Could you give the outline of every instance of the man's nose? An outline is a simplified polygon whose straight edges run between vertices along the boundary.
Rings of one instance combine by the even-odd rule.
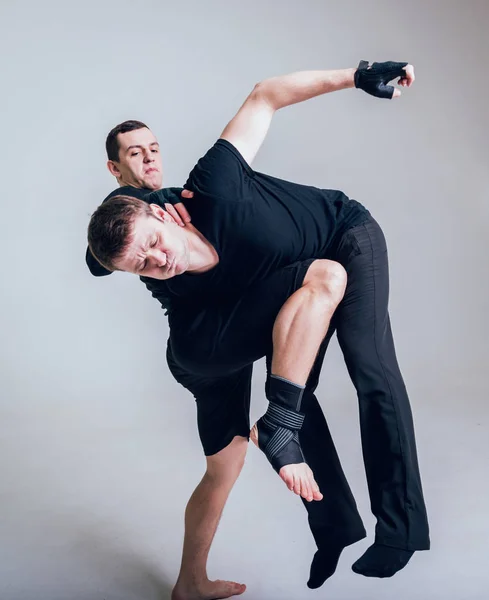
[[[167,261],[166,254],[160,250],[154,248],[149,250],[147,256],[151,263],[155,265],[156,267],[160,268],[163,266],[165,266]]]
[[[154,157],[150,150],[149,152],[146,151],[144,155],[144,162],[152,162],[154,161]]]

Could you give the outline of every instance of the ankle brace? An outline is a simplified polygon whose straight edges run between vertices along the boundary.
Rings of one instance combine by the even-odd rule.
[[[277,472],[285,465],[305,462],[299,440],[299,432],[303,424],[305,415],[299,411],[304,388],[280,377],[272,375],[270,378],[267,396],[270,401],[267,411],[257,423],[258,433],[258,443],[260,448],[265,454],[267,458]]]

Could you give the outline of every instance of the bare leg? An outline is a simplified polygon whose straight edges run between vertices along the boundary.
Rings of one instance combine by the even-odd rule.
[[[179,576],[171,596],[172,600],[207,600],[225,598],[241,594],[247,589],[245,585],[229,581],[210,581],[207,576],[206,566],[208,554],[225,504],[232,488],[243,466],[247,447],[247,439],[236,436],[226,448],[207,459],[207,471],[188,502],[185,517],[185,532],[182,561]]]
[[[289,297],[281,309],[274,324],[273,337],[272,375],[286,380],[296,386],[304,386],[314,363],[321,343],[325,337],[328,330],[331,318],[342,299],[346,288],[346,272],[339,263],[325,259],[313,261],[307,272],[302,287]],[[281,467],[279,474],[290,490],[310,501],[323,499],[311,470],[305,462],[289,464]],[[252,440],[258,447],[258,427],[256,423],[249,434]]]
[[[342,265],[334,261],[319,258],[311,264],[304,279],[302,287],[289,297],[276,318],[273,331],[273,345],[272,372],[276,375],[292,381],[300,385],[305,385],[317,355],[320,345],[325,337],[333,314],[344,295],[346,287],[346,273]]]

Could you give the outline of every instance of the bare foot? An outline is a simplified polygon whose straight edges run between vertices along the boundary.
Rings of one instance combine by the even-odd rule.
[[[279,475],[286,484],[289,489],[298,495],[310,502],[313,500],[319,501],[323,499],[323,495],[320,493],[319,488],[314,478],[313,473],[309,466],[305,463],[300,463],[298,464],[292,464],[282,467],[279,472]]]
[[[246,585],[228,581],[219,580],[213,581],[208,580],[196,586],[186,585],[182,582],[177,582],[172,592],[171,600],[214,600],[228,598],[237,595],[241,595],[246,589]]]
[[[279,475],[286,484],[289,489],[309,502],[314,500],[318,501],[322,500],[323,496],[320,492],[312,471],[306,463],[300,463],[298,464],[292,464],[284,466],[279,470]],[[256,423],[250,431],[250,438],[254,444],[258,447],[258,429]]]

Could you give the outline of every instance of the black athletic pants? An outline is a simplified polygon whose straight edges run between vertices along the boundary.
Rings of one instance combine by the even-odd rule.
[[[340,464],[324,415],[314,394],[328,343],[335,330],[359,401],[362,446],[372,510],[377,520],[375,542],[410,550],[429,549],[429,533],[416,452],[414,429],[409,400],[396,358],[388,311],[389,276],[387,250],[383,233],[376,221],[371,217],[363,224],[352,228],[345,233],[334,256],[328,257],[341,263],[347,271],[348,279],[345,295],[336,311],[307,383],[301,409],[306,415],[300,438],[304,454],[324,495],[322,502],[305,503],[311,529],[318,545],[334,542],[347,545],[365,537],[365,529]],[[312,259],[282,269],[249,291],[236,303],[170,315],[170,336],[167,355],[170,370],[178,381],[193,393],[196,398],[199,432],[207,456],[222,450],[236,435],[249,436],[249,410],[252,362],[266,355],[268,370],[271,362],[271,333],[276,316],[287,298],[301,286]]]

